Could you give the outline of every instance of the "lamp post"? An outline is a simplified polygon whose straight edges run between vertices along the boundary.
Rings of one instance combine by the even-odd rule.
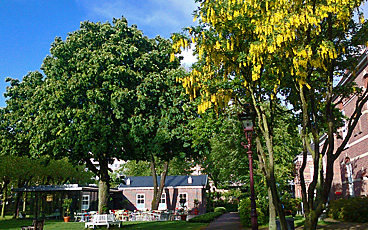
[[[248,150],[247,152],[248,154],[249,162],[250,178],[251,202],[251,220],[252,230],[258,230],[257,216],[256,207],[255,197],[254,186],[253,165],[252,157],[251,142],[252,135],[253,129],[253,123],[252,118],[253,114],[251,110],[251,108],[249,104],[248,103],[245,107],[245,112],[238,114],[238,117],[242,124],[246,139],[247,139],[248,144],[244,144],[244,142],[241,143],[244,148]]]

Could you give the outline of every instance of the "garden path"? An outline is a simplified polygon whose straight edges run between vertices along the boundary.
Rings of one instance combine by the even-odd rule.
[[[241,224],[239,214],[236,212],[229,212],[222,215],[214,221],[209,224],[205,229],[210,230],[245,230]]]

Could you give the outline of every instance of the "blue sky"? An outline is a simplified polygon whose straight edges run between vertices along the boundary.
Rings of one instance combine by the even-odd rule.
[[[139,29],[149,37],[154,37],[158,35],[168,38],[171,33],[180,31],[183,28],[194,24],[193,22],[192,13],[196,6],[193,0],[0,0],[0,107],[5,107],[5,99],[3,95],[8,84],[4,82],[6,77],[16,78],[20,79],[30,71],[40,70],[41,65],[43,60],[49,52],[49,48],[55,37],[61,37],[65,40],[67,33],[77,30],[81,21],[105,22],[123,16],[128,19],[129,24],[137,24]],[[190,63],[195,60],[188,54],[184,54],[186,60]],[[368,11],[368,3],[363,7],[366,18]]]
[[[20,79],[30,71],[40,70],[41,65],[43,60],[49,52],[50,46],[56,37],[61,37],[65,40],[67,33],[79,29],[80,22],[88,20],[95,22],[102,21],[100,22],[112,21],[112,18],[119,18],[123,16],[127,18],[129,24],[137,24],[139,29],[149,37],[154,37],[158,35],[168,38],[171,33],[178,32],[183,28],[194,24],[192,14],[196,7],[194,0],[0,0],[0,95],[0,107],[5,107],[5,99],[3,95],[8,84],[4,82],[6,77],[16,78]]]

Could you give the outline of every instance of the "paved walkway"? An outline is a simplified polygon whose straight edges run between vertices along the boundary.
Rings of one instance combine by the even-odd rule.
[[[242,227],[240,220],[239,214],[236,212],[230,212],[222,215],[214,221],[209,224],[206,228],[206,229],[211,230],[242,230],[246,229]]]

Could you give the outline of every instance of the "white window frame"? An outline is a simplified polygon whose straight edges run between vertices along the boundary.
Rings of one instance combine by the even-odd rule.
[[[167,209],[167,205],[166,194],[164,191],[161,195],[159,205],[158,210],[165,210]],[[163,201],[165,202],[162,202]]]
[[[82,211],[87,210],[89,210],[90,204],[90,195],[82,195],[82,199],[81,208]],[[86,202],[86,204],[83,203]],[[88,199],[85,199],[86,198]]]
[[[186,192],[181,192],[183,193],[179,193],[178,196],[178,207],[181,208],[180,201],[180,195],[185,195],[186,199],[185,207],[188,208],[189,208],[188,205],[189,200],[188,193]]]
[[[138,193],[140,194],[136,194],[136,208],[139,210],[145,210],[145,194],[143,193]],[[143,203],[137,203],[142,200],[143,200]],[[141,197],[138,196],[143,196],[143,198]]]

